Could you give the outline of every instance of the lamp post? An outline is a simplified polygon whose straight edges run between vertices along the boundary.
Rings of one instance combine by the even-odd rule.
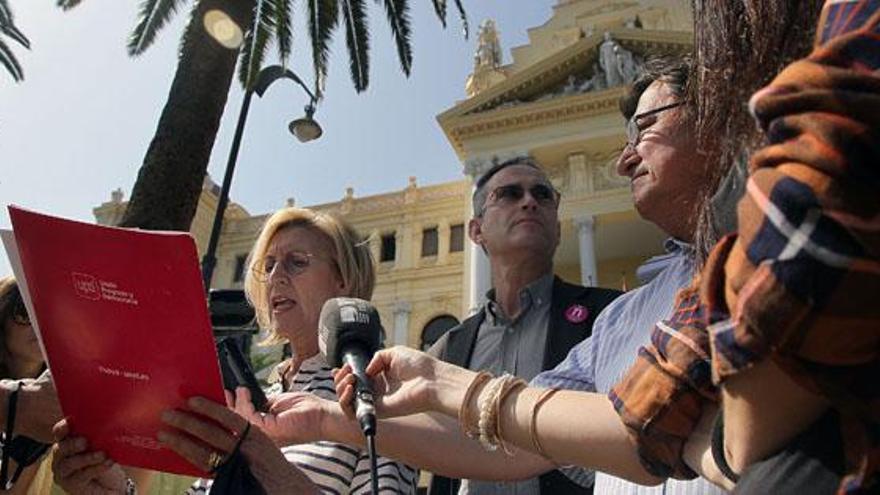
[[[255,92],[260,98],[274,81],[284,78],[290,79],[297,83],[308,95],[310,99],[308,104],[305,108],[305,117],[290,122],[288,130],[301,142],[307,142],[318,138],[323,134],[320,126],[313,118],[317,101],[315,96],[294,72],[276,64],[263,69],[258,73],[255,85],[246,89],[242,103],[230,151],[207,249],[202,260],[202,273],[205,290],[209,292],[216,261],[216,252],[223,221],[224,214],[228,204],[229,191],[239,151],[245,125],[252,97]]]

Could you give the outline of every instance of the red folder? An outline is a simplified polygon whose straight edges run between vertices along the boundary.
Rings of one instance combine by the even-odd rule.
[[[151,232],[100,226],[43,215],[10,206],[9,211],[24,277],[31,301],[34,323],[56,385],[61,405],[74,434],[87,438],[92,449],[103,451],[120,464],[201,477],[205,473],[156,441],[157,432],[166,426],[159,419],[163,409],[184,408],[186,399],[197,395],[225,404],[218,363],[194,241],[188,234],[176,232]]]

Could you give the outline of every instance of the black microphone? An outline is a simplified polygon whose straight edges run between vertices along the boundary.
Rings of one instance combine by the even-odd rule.
[[[375,353],[381,346],[383,332],[378,311],[368,302],[360,299],[343,297],[330,299],[324,303],[320,316],[319,329],[319,345],[322,355],[331,366],[339,368],[344,364],[349,364],[356,378],[354,405],[357,418],[366,437],[373,437],[376,432],[376,420],[373,390],[365,369]]]

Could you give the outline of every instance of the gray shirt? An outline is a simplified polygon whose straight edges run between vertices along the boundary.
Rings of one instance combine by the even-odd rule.
[[[542,370],[549,323],[552,289],[554,277],[552,273],[548,273],[519,291],[520,313],[514,318],[508,317],[496,302],[494,290],[489,291],[486,303],[483,308],[484,318],[478,330],[478,335],[470,361],[469,370],[487,370],[496,375],[508,373],[530,381]],[[462,480],[459,495],[536,495],[540,493],[538,478],[514,482],[501,482],[474,480]],[[430,352],[438,356],[447,347],[448,333],[438,341]]]

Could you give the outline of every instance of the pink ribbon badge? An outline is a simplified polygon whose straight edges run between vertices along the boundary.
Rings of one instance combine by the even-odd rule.
[[[584,305],[575,304],[566,309],[564,314],[566,319],[570,322],[575,324],[584,322],[588,316],[588,310]]]

